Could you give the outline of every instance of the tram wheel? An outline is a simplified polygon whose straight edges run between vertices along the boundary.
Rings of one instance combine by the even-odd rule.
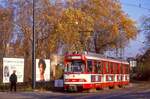
[[[114,86],[109,86],[109,89],[114,89]]]
[[[124,86],[122,85],[118,85],[119,88],[122,88]]]
[[[89,89],[88,92],[91,93],[97,92],[96,89],[97,88],[91,88],[93,89]]]

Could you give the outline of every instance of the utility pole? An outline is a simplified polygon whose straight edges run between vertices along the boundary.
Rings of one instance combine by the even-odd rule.
[[[33,21],[32,26],[32,31],[33,29],[32,36],[32,89],[36,88],[35,87],[35,83],[36,85],[35,80],[36,76],[35,63],[35,27],[34,23],[35,25],[34,15],[35,17],[34,13],[35,15],[34,10],[35,4],[35,0],[33,0],[33,1],[32,5],[33,3],[32,8],[33,6],[32,10],[33,14],[33,18],[32,23]]]

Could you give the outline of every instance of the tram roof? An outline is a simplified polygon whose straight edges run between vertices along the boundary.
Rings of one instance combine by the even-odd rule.
[[[108,61],[117,63],[130,64],[125,60],[112,57],[108,57],[101,54],[99,54],[88,52],[85,52],[81,53],[74,53],[69,55],[83,55],[88,59],[100,60],[104,61]]]
[[[89,52],[87,53],[83,53],[86,57],[88,59],[92,59],[99,60],[108,61],[120,63],[129,64],[126,60],[116,58],[112,57],[108,57],[104,55],[100,54],[98,54]]]

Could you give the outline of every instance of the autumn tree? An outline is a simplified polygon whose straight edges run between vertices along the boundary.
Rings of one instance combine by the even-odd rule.
[[[142,32],[144,32],[146,34],[147,42],[146,41],[148,47],[150,44],[150,20],[149,13],[147,16],[143,17],[142,24]]]
[[[139,57],[137,57],[137,63],[138,63],[136,68],[137,78],[137,79],[142,80],[150,80],[150,65],[149,67],[150,61],[150,50],[148,50],[150,49],[146,50],[146,52],[142,55]]]
[[[13,23],[12,25],[13,19],[13,9],[9,8],[0,7],[0,83],[2,80],[2,75],[3,71],[2,73],[3,68],[2,67],[2,63],[3,57],[6,57],[8,51],[7,50],[10,44],[13,37]]]
[[[22,35],[21,39],[18,35],[15,42],[16,50],[17,52],[15,53],[19,55],[18,58],[19,56],[24,57],[25,61],[25,81],[27,81],[31,80],[31,54],[32,56],[31,52],[32,46],[31,47],[32,41],[32,22],[33,18],[32,17],[33,13],[32,8],[32,1],[28,0],[19,0],[21,1],[15,0],[8,0],[8,3],[9,7],[10,7],[14,8],[15,12],[14,10],[15,16],[15,24],[17,27],[18,32],[19,30],[18,34]],[[18,51],[22,52],[22,53],[18,53]],[[15,35],[17,35],[16,33]],[[20,55],[18,54],[22,54]]]
[[[81,7],[83,12],[87,13],[87,16],[91,16],[94,20],[95,42],[95,51],[98,52],[99,52],[104,49],[115,47],[117,47],[118,43],[120,43],[120,39],[121,41],[122,39],[121,44],[122,47],[125,46],[125,45],[129,39],[131,39],[135,37],[137,33],[137,28],[136,30],[135,24],[121,9],[121,4],[116,0],[81,0],[83,1]]]
[[[64,45],[67,51],[68,50],[77,50],[79,51],[88,50],[90,51],[92,49],[88,49],[89,44],[87,43],[93,43],[95,52],[99,53],[100,52],[104,50],[109,48],[124,47],[129,39],[131,39],[135,37],[137,32],[134,24],[135,24],[121,9],[120,3],[118,1],[114,0],[67,0],[61,1],[55,0],[57,1],[52,3],[52,2],[48,0],[37,0],[35,4],[35,20],[36,42],[36,55],[39,56],[43,55],[46,57],[48,57],[50,53],[57,52],[59,45]],[[25,41],[31,41],[32,27],[31,28],[32,23],[30,19],[31,19],[32,15],[32,2],[27,0],[22,0],[24,1],[20,1],[20,14],[19,12],[20,17],[18,22],[19,22],[21,29],[25,35]],[[25,46],[24,50],[25,48],[31,48],[31,46]],[[30,44],[29,42],[28,44],[24,44],[26,45]],[[59,3],[59,7],[58,5],[57,3]]]
[[[93,31],[93,20],[90,16],[86,16],[86,13],[82,12],[81,10],[72,8],[67,8],[69,9],[64,10],[62,14],[62,16],[59,21],[59,24],[57,25],[57,29],[56,29],[59,34],[58,35],[57,39],[58,39],[66,45],[66,50],[71,51],[82,51],[86,46],[87,41],[89,37],[90,37],[92,32],[91,31]],[[90,31],[84,32],[82,31],[85,30],[90,30]]]
[[[76,50],[80,51],[87,50],[91,51],[93,48],[92,49],[88,49],[89,43],[93,43],[94,45],[94,51],[98,53],[108,49],[109,48],[123,48],[126,44],[128,40],[133,38],[137,35],[137,30],[135,26],[135,22],[132,21],[121,9],[121,5],[118,1],[114,0],[115,1],[109,0],[64,0],[65,4],[63,5],[64,9],[60,11],[52,10],[57,12],[59,12],[60,17],[56,17],[57,16],[55,13],[55,19],[53,15],[49,16],[47,22],[49,22],[48,25],[52,23],[54,19],[56,20],[54,24],[53,23],[54,27],[55,28],[53,32],[51,30],[51,39],[49,44],[55,48],[56,50],[57,48],[60,43],[66,46],[66,50]]]
[[[59,33],[56,33],[56,27],[58,23],[58,21],[61,15],[61,10],[62,10],[60,5],[52,4],[51,3],[49,0],[42,0],[44,1],[38,0],[36,3],[35,16],[36,14],[35,19],[35,28],[36,34],[37,35],[36,38],[37,43],[36,41],[37,47],[36,45],[37,51],[36,49],[37,55],[37,57],[39,57],[43,55],[44,55],[45,58],[50,58],[50,54],[52,53],[56,53],[58,48],[58,38],[57,40],[56,35]]]
[[[55,36],[55,26],[56,24],[60,13],[57,11],[61,11],[60,8],[56,8],[55,6],[56,6],[55,4],[51,5],[51,2],[48,0],[36,0],[34,10],[34,18],[33,17],[33,2],[30,0],[19,0],[21,1],[15,0],[8,0],[8,3],[10,7],[15,8],[15,21],[17,28],[22,36],[21,39],[18,35],[16,42],[15,46],[16,46],[18,50],[16,51],[22,51],[22,53],[19,52],[18,54],[23,54],[21,55],[25,57],[25,63],[26,69],[25,71],[27,75],[25,75],[25,81],[31,79],[31,63],[32,41],[33,23],[33,18],[34,20],[35,36],[35,46],[36,58],[50,58],[50,54],[53,52],[56,52],[57,46],[57,42]],[[18,46],[19,45],[21,46]]]
[[[149,13],[148,15],[143,17],[141,28],[143,30],[141,32],[145,34],[146,34],[146,42],[144,42],[146,46],[145,48],[144,46],[145,53],[139,57],[137,58],[138,62],[137,73],[139,76],[138,78],[141,80],[149,80],[150,78],[150,65],[149,67],[150,61],[150,20]]]
[[[0,56],[5,57],[6,53],[7,44],[8,46],[10,42],[11,42],[13,34],[13,9],[9,8],[2,8],[1,6],[0,11],[0,45],[1,43],[0,50]]]

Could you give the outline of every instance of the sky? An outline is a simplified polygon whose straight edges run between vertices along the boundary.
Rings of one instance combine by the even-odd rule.
[[[148,15],[149,12],[150,14],[150,0],[120,0],[120,1],[122,5],[122,10],[127,14],[128,14],[129,17],[135,21],[136,21],[138,28],[141,26],[142,17]],[[143,43],[146,39],[145,40],[145,35],[142,33],[140,33],[135,39],[131,40],[130,41],[128,45],[126,47],[124,51],[125,51],[124,55],[126,56],[124,57],[134,57],[138,54],[144,53],[143,52],[144,43]]]

